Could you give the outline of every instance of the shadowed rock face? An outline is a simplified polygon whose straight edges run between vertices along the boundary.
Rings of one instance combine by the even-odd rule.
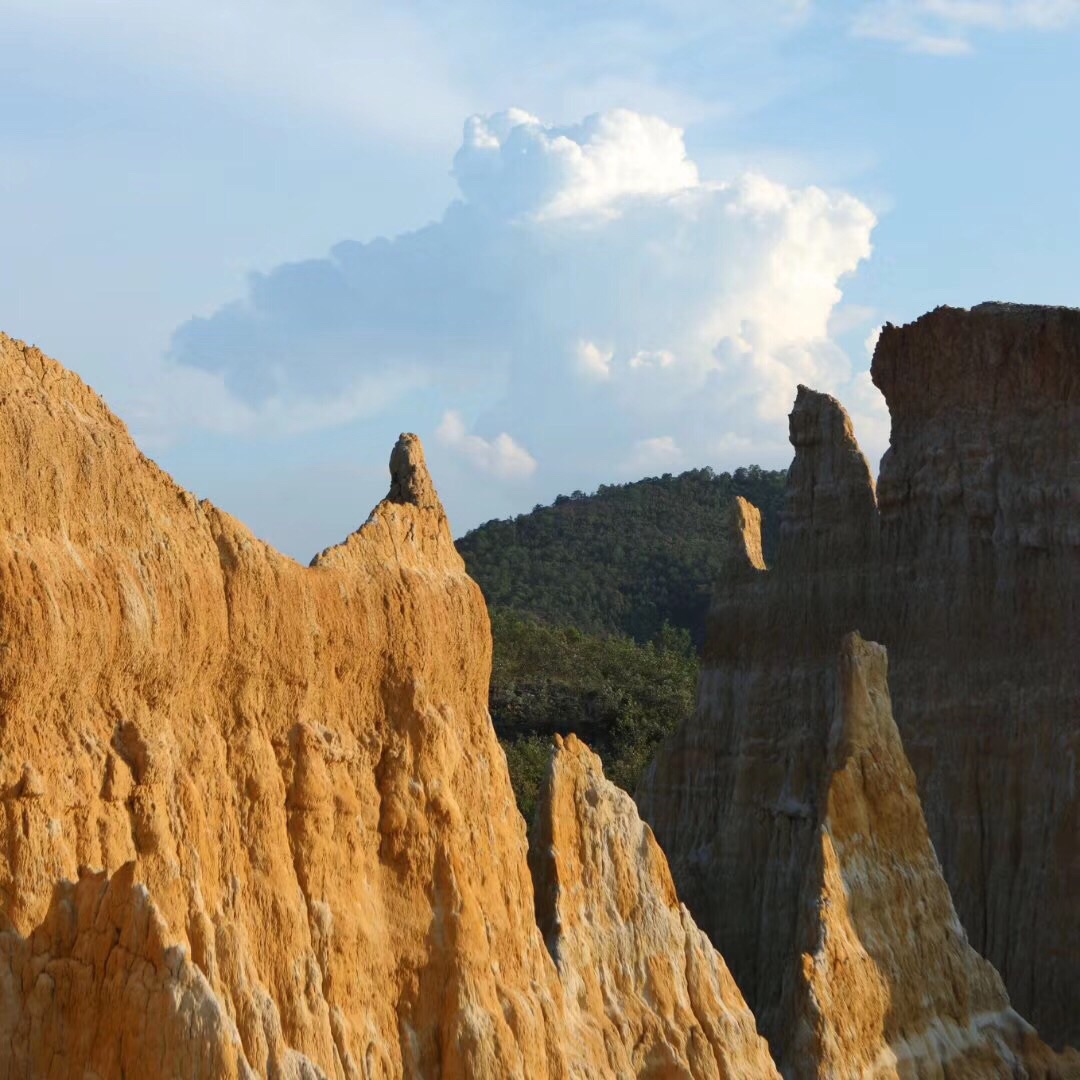
[[[790,422],[795,449],[778,560],[767,572],[748,555],[720,585],[713,605],[696,715],[662,750],[638,793],[639,805],[668,856],[680,895],[723,954],[770,1040],[783,1040],[782,995],[791,977],[799,888],[815,842],[821,774],[835,702],[832,655],[835,641],[855,626],[889,648],[896,720],[915,771],[929,830],[971,944],[1002,972],[1014,1005],[1055,1044],[1080,1039],[1080,784],[1080,668],[1075,659],[1080,630],[1080,311],[987,304],[969,311],[942,308],[903,328],[885,327],[871,369],[890,406],[893,427],[876,492],[843,410],[833,399],[801,388]],[[740,551],[760,549],[752,517],[740,508],[732,517]]]
[[[67,1075],[213,1077],[234,1076],[254,1079],[256,1075],[245,1058],[238,1031],[183,946],[167,944],[168,930],[145,890],[134,883],[134,863],[127,863],[113,875],[84,872],[77,883],[60,883],[44,920],[29,940],[10,930],[0,934],[0,968],[4,975],[0,997],[0,1076]]]
[[[0,335],[0,973],[0,1080],[97,1076],[343,1078],[580,1078],[613,1075],[614,1063],[633,1062],[642,1025],[613,1023],[612,1016],[649,1018],[650,1051],[641,1076],[724,1076],[723,1061],[761,1061],[748,1075],[770,1075],[768,1053],[722,963],[665,888],[646,875],[626,924],[553,963],[536,922],[524,829],[486,707],[491,657],[490,625],[479,589],[466,575],[415,436],[403,435],[391,455],[391,492],[356,533],[303,568],[258,540],[239,522],[186,492],[138,452],[123,426],[82,382],[37,351]],[[668,999],[649,999],[630,953],[648,947],[656,925],[683,936],[690,979]],[[558,828],[612,850],[645,834],[624,797],[619,814]],[[567,895],[557,905],[567,925],[582,925],[593,899]],[[602,1002],[564,995],[590,979],[610,989]],[[596,903],[608,903],[614,882],[600,880]]]

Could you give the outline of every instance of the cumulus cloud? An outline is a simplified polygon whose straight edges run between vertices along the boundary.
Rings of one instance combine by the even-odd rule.
[[[276,390],[258,401],[250,401],[230,391],[221,374],[180,365],[164,365],[154,368],[153,385],[136,388],[125,411],[141,446],[154,451],[171,445],[183,432],[195,427],[222,435],[267,436],[298,436],[378,415],[395,402],[423,390],[428,382],[428,374],[416,367],[403,367],[393,371],[359,372],[334,395],[306,394],[294,388]]]
[[[614,354],[613,350],[602,347],[591,341],[582,340],[577,343],[576,352],[579,370],[586,378],[606,380],[610,378],[612,373],[611,367]]]
[[[798,381],[843,396],[852,379],[852,363],[830,334],[843,280],[870,254],[874,214],[853,195],[811,187],[793,188],[755,174],[720,181],[703,179],[688,155],[678,127],[621,109],[557,128],[517,109],[469,120],[452,168],[462,194],[436,223],[391,239],[339,243],[326,258],[288,264],[252,277],[246,296],[177,330],[171,352],[173,364],[212,377],[250,424],[302,400],[309,423],[324,401],[326,423],[344,423],[391,395],[442,416],[439,445],[497,477],[535,483],[538,495],[603,482],[636,454],[678,455],[687,464],[785,463],[786,418]],[[738,460],[716,461],[717,446],[746,448]]]
[[[513,109],[490,116],[473,116],[466,122],[463,145],[454,158],[454,176],[467,200],[510,216],[526,214],[537,220],[592,214],[611,216],[634,197],[663,196],[698,185],[697,168],[688,160],[681,131],[658,118],[620,109],[588,117],[580,124],[562,128],[548,126],[522,110]]]
[[[530,476],[536,469],[537,461],[505,431],[490,441],[467,431],[464,421],[458,412],[451,410],[445,412],[436,433],[439,441],[465,457],[475,468],[507,480],[512,480]]]
[[[882,456],[889,443],[891,422],[888,409],[883,396],[872,382],[870,372],[866,370],[856,373],[847,389],[844,404],[851,417],[860,445],[875,472]]]
[[[911,51],[943,56],[962,55],[972,51],[972,33],[980,31],[1052,30],[1080,20],[1080,2],[1076,0],[873,0],[855,15],[851,25],[854,36],[893,42]]]

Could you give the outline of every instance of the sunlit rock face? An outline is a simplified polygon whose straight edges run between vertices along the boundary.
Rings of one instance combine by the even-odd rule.
[[[0,1079],[111,1077],[453,1078],[772,1075],[772,1062],[725,967],[676,902],[656,845],[626,921],[562,951],[557,968],[538,927],[524,829],[486,708],[492,646],[480,589],[466,576],[416,437],[403,435],[391,455],[389,494],[357,532],[304,568],[265,545],[226,513],[184,491],[139,452],[120,423],[79,379],[33,349],[0,335],[0,911]],[[560,822],[559,830],[615,850],[646,835],[626,797],[610,817]],[[634,949],[659,971],[658,948],[683,945],[667,999],[640,978]],[[565,994],[592,979],[612,990],[602,1001]],[[597,879],[596,905],[609,904],[612,881]],[[724,1061],[753,1061],[749,1072],[724,1072]],[[635,1040],[648,1029],[651,1051],[640,1059]],[[555,853],[561,875],[576,856]]]
[[[970,942],[1000,970],[1014,1005],[1054,1045],[1080,1041],[1080,782],[1080,666],[1075,659],[1080,631],[1080,311],[992,304],[966,311],[942,308],[903,328],[885,327],[871,369],[892,414],[892,436],[876,488],[840,404],[801,387],[789,425],[795,450],[776,565],[764,570],[754,515],[741,507],[732,513],[738,558],[714,598],[696,715],[661,751],[636,797],[667,855],[680,895],[722,953],[774,1048],[785,1038],[782,1000],[790,983],[801,882],[816,845],[819,795],[835,701],[834,648],[853,627],[888,647],[895,718],[916,776],[929,831]]]
[[[530,855],[536,891],[537,918],[565,989],[568,1017],[578,1039],[603,1048],[606,1066],[599,1075],[612,1076],[779,1079],[765,1042],[757,1033],[753,1017],[724,962],[677,898],[667,863],[648,826],[643,823],[630,796],[605,779],[599,758],[572,734],[564,740],[556,735],[556,749],[542,792]]]
[[[29,1045],[11,1075],[114,1075],[118,1061],[151,1076],[150,1061],[117,1046],[159,1031],[161,1075],[173,1075],[174,1029],[212,1031],[221,1048],[205,1052],[205,1075],[402,1076],[567,1075],[574,1066],[563,1036],[561,990],[535,922],[524,829],[486,709],[491,637],[481,593],[465,573],[415,437],[404,435],[393,453],[390,494],[357,532],[304,568],[256,539],[240,522],[184,491],[139,453],[123,426],[79,379],[33,349],[0,338],[0,580],[3,854],[0,869],[4,914],[31,950],[11,944],[5,1009],[22,1011],[14,1031],[38,1030],[25,1016],[54,1011],[51,1030],[98,1030],[56,1049],[63,1063],[48,1065],[53,1039]],[[112,877],[102,926],[80,881],[80,866],[100,867]],[[98,974],[83,975],[69,959],[116,945]]]

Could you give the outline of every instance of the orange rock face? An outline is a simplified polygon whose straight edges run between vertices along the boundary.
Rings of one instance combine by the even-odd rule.
[[[655,849],[627,926],[593,936],[588,973],[552,960],[537,924],[525,833],[486,707],[491,655],[489,624],[479,588],[466,576],[415,436],[403,436],[392,453],[390,493],[355,534],[303,567],[263,544],[237,521],[179,488],[135,447],[123,426],[82,382],[37,351],[0,335],[0,843],[0,1079],[88,1077],[476,1078],[717,1075],[723,1055],[771,1064],[725,968],[676,904]],[[680,942],[686,955],[671,967],[671,996],[652,1003],[628,952],[660,933],[647,962],[661,973],[660,945]],[[603,834],[623,822],[630,800],[622,799],[620,815],[585,825],[575,834],[617,851],[636,832]],[[597,981],[611,991],[604,999],[567,1000],[564,989]],[[634,1041],[648,1027],[650,1049],[643,1060]],[[598,895],[608,904],[616,884],[601,880]]]
[[[765,569],[755,508],[736,503],[732,563],[716,605],[697,718],[664,749],[640,797],[673,857],[672,869],[630,800],[605,781],[596,758],[574,739],[556,750],[531,854],[486,706],[492,647],[486,610],[456,551],[417,439],[403,435],[392,453],[390,493],[358,531],[304,568],[260,542],[237,521],[179,488],[139,452],[120,423],[79,379],[34,350],[0,335],[0,1077],[536,1077],[776,1077],[768,1050],[726,965],[676,897],[675,883],[724,952],[760,1021],[795,1073],[812,1076],[1073,1077],[1076,1058],[1056,1058],[1011,1009],[999,977],[966,943],[929,838],[941,830],[944,869],[985,903],[978,933],[1030,978],[1024,993],[1064,1029],[1074,1020],[1076,834],[1074,667],[1039,653],[1072,639],[1070,486],[1022,479],[1075,467],[1067,410],[1058,409],[1050,443],[1010,418],[1007,388],[1056,401],[1073,322],[995,311],[981,341],[1013,342],[998,377],[1000,391],[972,402],[935,387],[932,418],[915,422],[902,404],[879,500],[840,405],[803,389],[791,421],[796,458],[778,568]],[[882,650],[851,638],[837,678],[834,642],[858,624],[890,630],[899,715],[929,807],[929,832],[890,714]],[[997,465],[992,483],[979,463],[985,427]],[[1052,851],[1057,875],[1024,876]],[[929,334],[957,335],[948,312]],[[909,347],[886,332],[886,359]],[[1005,649],[992,628],[1011,611]]]
[[[178,996],[202,994],[196,1013],[220,1016],[221,1050],[207,1050],[207,1075],[234,1075],[242,1062],[259,1074],[385,1077],[567,1075],[572,1055],[563,1044],[560,988],[535,923],[524,830],[486,709],[491,637],[479,588],[466,576],[415,438],[405,436],[394,450],[391,492],[357,533],[304,568],[268,547],[227,514],[185,492],[138,452],[124,428],[78,379],[34,350],[2,338],[0,365],[0,711],[3,717],[1,889],[8,922],[33,946],[9,945],[16,1030],[38,1031],[26,1016],[52,1002],[54,1026],[96,1026],[98,1038],[72,1041],[61,1064],[28,1054],[10,1075],[115,1075],[116,1062],[150,1060],[116,1046],[153,1029],[169,1047]],[[81,924],[89,918],[94,933],[131,943],[97,974],[72,981],[72,957],[104,947]],[[92,877],[69,890],[84,865],[112,873],[106,925],[93,918]],[[176,964],[191,992],[171,984],[161,964]],[[114,874],[130,862],[133,885],[120,886]]]
[[[530,857],[536,891],[537,918],[565,988],[568,1014],[576,1039],[595,1048],[592,1059],[605,1064],[597,1075],[612,1076],[779,1079],[764,1040],[757,1033],[753,1017],[724,962],[678,900],[665,858],[648,827],[640,820],[632,798],[605,779],[599,758],[573,735],[556,739],[556,751],[542,791]]]
[[[714,597],[695,717],[663,747],[636,798],[668,857],[680,896],[723,954],[775,1050],[785,1039],[784,995],[797,951],[794,936],[803,871],[817,844],[818,801],[835,702],[834,643],[855,627],[889,648],[895,717],[916,776],[929,831],[970,943],[1001,972],[1015,1007],[1055,1046],[1080,1041],[1080,725],[1080,388],[1080,310],[986,305],[967,311],[940,309],[903,328],[884,328],[871,372],[890,406],[893,428],[876,489],[841,405],[802,387],[789,421],[794,454],[776,564],[764,571],[753,516],[743,507],[733,520],[738,558]]]

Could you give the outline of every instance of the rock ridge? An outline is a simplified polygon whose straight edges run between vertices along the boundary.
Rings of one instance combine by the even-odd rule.
[[[1080,926],[1074,897],[1080,894],[1080,670],[1072,654],[1080,634],[1080,310],[995,304],[970,310],[940,308],[903,327],[885,326],[875,352],[871,375],[888,402],[893,428],[876,489],[840,404],[801,387],[790,420],[794,451],[778,557],[766,573],[747,556],[746,508],[732,512],[733,547],[744,569],[725,576],[714,595],[695,716],[661,750],[636,796],[668,857],[679,894],[724,956],[774,1049],[784,1027],[781,999],[793,943],[802,870],[814,845],[817,801],[835,697],[833,643],[855,626],[889,649],[895,717],[916,776],[927,824],[957,910],[976,950],[1000,970],[1015,1006],[1056,1047],[1080,1038]]]
[[[77,377],[35,350],[0,334],[0,1019],[0,1079],[133,1076],[274,1077],[292,1080],[417,1077],[463,1078],[775,1075],[766,1048],[722,961],[677,904],[656,842],[625,926],[594,926],[551,956],[538,926],[525,832],[486,707],[491,660],[490,626],[480,590],[466,575],[416,436],[403,434],[391,454],[389,494],[356,532],[303,567],[270,548],[229,515],[183,490],[138,451],[123,425]],[[552,830],[627,862],[646,833],[627,798],[616,800],[583,747],[560,760],[614,813],[575,822],[552,816]],[[594,898],[565,890],[556,898],[561,926],[586,927]],[[636,967],[635,949],[661,974],[669,942],[683,950],[661,997]],[[597,881],[596,910],[630,881]],[[553,805],[577,807],[575,788],[560,780]],[[598,981],[607,989],[602,1001],[566,992]],[[576,856],[559,849],[555,865],[565,881]]]
[[[605,1048],[593,1058],[607,1063],[601,1075],[624,1077],[779,1078],[764,1039],[757,1034],[754,1018],[722,959],[679,902],[666,861],[648,826],[641,821],[631,797],[605,779],[600,759],[573,735],[555,738],[555,751],[543,787],[530,850],[538,922],[564,986],[572,1029],[579,1040]]]

